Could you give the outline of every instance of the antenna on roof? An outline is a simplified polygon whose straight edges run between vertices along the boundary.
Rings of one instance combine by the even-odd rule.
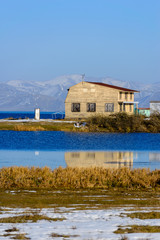
[[[82,81],[84,81],[85,75],[85,74],[80,75],[82,76]]]

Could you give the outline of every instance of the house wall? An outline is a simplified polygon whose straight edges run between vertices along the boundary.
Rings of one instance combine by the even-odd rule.
[[[120,110],[120,108],[118,100],[122,101],[126,101],[125,96],[125,92],[122,92],[121,96],[121,100],[119,95],[120,90],[112,88],[101,86],[99,85],[86,82],[81,82],[71,87],[68,92],[67,97],[65,101],[65,118],[86,118],[96,114],[101,114],[108,115],[112,113],[113,112],[106,112],[105,109],[105,104],[108,103],[113,103],[114,105],[114,111],[113,113],[121,111]],[[87,103],[96,103],[96,112],[87,112]],[[80,103],[80,112],[73,112],[71,111],[71,107],[72,103]],[[129,113],[133,113],[134,109],[133,110],[133,105],[131,105],[131,112],[130,110],[130,106],[129,104],[125,106],[125,111]],[[134,92],[132,95],[132,101],[134,101]],[[128,98],[128,101],[131,101],[130,98]],[[130,93],[127,96],[130,97]]]
[[[150,102],[150,114],[159,113],[160,113],[160,102],[158,101],[152,101],[154,102]]]
[[[138,113],[141,115],[143,115],[147,117],[150,117],[150,109],[138,109]]]
[[[133,92],[129,92],[127,93],[129,94],[124,94],[128,92],[118,90],[119,91],[118,98],[119,101],[134,101],[134,93]]]

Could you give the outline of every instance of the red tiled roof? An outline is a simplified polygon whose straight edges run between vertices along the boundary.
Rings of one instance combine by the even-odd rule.
[[[137,108],[140,110],[150,110],[150,108]]]
[[[95,84],[106,87],[108,87],[120,90],[125,91],[135,92],[139,92],[140,91],[125,88],[120,87],[116,86],[103,83],[97,82],[89,82],[87,83]]]

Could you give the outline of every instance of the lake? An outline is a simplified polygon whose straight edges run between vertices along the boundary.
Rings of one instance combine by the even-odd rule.
[[[35,115],[34,111],[26,112],[25,111],[23,112],[12,111],[8,112],[4,111],[0,111],[0,119],[5,119],[9,118],[18,119],[27,119],[27,118],[32,119],[36,116]],[[43,119],[64,119],[65,115],[65,113],[63,112],[40,112],[40,118]]]
[[[66,166],[75,167],[85,167],[96,166],[108,168],[119,168],[125,166],[131,168],[141,168],[146,167],[152,170],[160,168],[160,134],[142,133],[131,133],[127,134],[109,133],[77,133],[54,131],[23,132],[11,131],[0,131],[0,167],[17,166],[35,166],[40,167],[47,166],[53,169],[59,166],[66,167]]]

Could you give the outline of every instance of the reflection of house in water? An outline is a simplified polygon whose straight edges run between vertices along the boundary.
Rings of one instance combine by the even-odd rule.
[[[152,152],[154,153],[150,152],[149,153],[149,161],[160,161],[160,153]]]
[[[123,167],[127,167],[132,168],[133,164],[133,152],[94,152],[86,152],[82,151],[84,152],[66,152],[65,155],[65,160],[68,167],[96,167],[113,168],[117,169]]]

